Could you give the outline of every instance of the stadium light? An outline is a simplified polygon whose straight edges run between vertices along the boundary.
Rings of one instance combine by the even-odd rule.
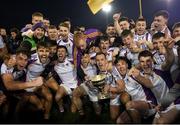
[[[112,7],[110,6],[112,5],[107,4],[105,5],[103,5],[102,10],[107,13],[110,12]]]

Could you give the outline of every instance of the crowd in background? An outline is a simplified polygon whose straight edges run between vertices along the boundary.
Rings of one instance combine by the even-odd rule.
[[[180,115],[180,26],[180,22],[176,22],[172,27],[168,27],[169,13],[165,10],[159,10],[153,16],[153,20],[149,29],[145,18],[141,17],[134,21],[124,16],[120,13],[116,13],[112,17],[114,21],[106,26],[105,32],[99,30],[94,28],[87,28],[83,26],[76,26],[72,30],[71,21],[69,18],[64,19],[58,26],[51,24],[50,19],[44,17],[42,13],[36,12],[32,14],[32,22],[21,29],[12,28],[8,34],[7,29],[0,27],[0,61],[1,67],[0,72],[1,76],[0,81],[0,102],[1,114],[8,119],[12,100],[18,101],[14,106],[13,114],[18,112],[24,105],[28,103],[33,105],[35,110],[39,110],[43,112],[43,118],[46,120],[50,119],[50,113],[54,101],[58,106],[58,111],[62,113],[65,112],[64,107],[64,97],[69,95],[71,102],[69,107],[72,113],[77,113],[82,117],[86,115],[84,111],[82,97],[87,95],[92,103],[96,115],[100,116],[103,110],[99,98],[99,89],[92,84],[92,78],[97,75],[105,75],[105,80],[104,91],[110,95],[105,103],[109,103],[109,112],[111,119],[114,123],[142,123],[142,118],[146,119],[153,116],[152,123],[177,123]]]

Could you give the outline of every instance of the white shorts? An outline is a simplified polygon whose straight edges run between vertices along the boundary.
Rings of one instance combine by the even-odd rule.
[[[110,105],[119,106],[120,104],[120,95],[118,94],[114,99],[110,99]]]
[[[89,97],[90,101],[95,102],[99,101],[98,100],[98,98],[97,94],[92,91],[87,87],[85,83],[84,83],[80,85],[83,89],[84,87],[84,89],[86,93]]]
[[[67,94],[71,96],[72,94],[72,89],[68,86],[64,84],[60,84],[60,86],[64,88]]]

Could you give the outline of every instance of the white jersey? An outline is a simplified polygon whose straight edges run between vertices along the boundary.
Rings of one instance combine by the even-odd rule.
[[[30,81],[35,79],[40,76],[45,69],[45,67],[49,62],[48,60],[46,64],[42,64],[40,61],[39,57],[37,53],[36,53],[32,55],[31,56],[32,63],[28,65],[26,77],[26,81]],[[33,92],[34,91],[36,87],[31,87],[33,88],[27,88],[26,91],[31,92]]]
[[[122,79],[124,81],[125,85],[125,91],[130,94],[133,101],[137,100],[146,101],[147,101],[146,98],[146,96],[142,86],[135,80],[131,77],[127,75],[126,74],[125,78],[122,77],[117,70],[116,68],[116,72],[112,73],[119,79]]]
[[[43,71],[45,70],[45,66],[49,63],[49,59],[47,62],[48,63],[43,64],[41,63],[39,57],[37,53],[35,54],[33,54],[31,58],[32,59],[32,63],[28,65],[27,73],[26,80],[29,81],[33,80],[40,76]]]
[[[90,64],[85,68],[84,69],[81,65],[81,67],[86,75],[89,77],[90,77],[90,80],[93,76],[97,75],[97,69],[95,65]]]
[[[152,87],[151,90],[155,96],[158,103],[159,104],[161,104],[164,97],[165,99],[169,91],[168,87],[165,82],[159,75],[155,74],[155,72],[152,72],[154,73],[150,76],[149,77],[149,78],[151,81],[153,85],[153,89]],[[141,75],[143,75],[142,72]]]
[[[157,69],[162,70],[162,65],[165,61],[165,56],[161,54],[157,51],[156,50],[152,52],[154,61],[155,61],[154,65],[155,67],[153,68]]]
[[[146,33],[142,35],[134,34],[134,41],[137,42],[141,40],[143,40],[151,42],[152,41],[152,37],[150,33],[146,32]],[[149,48],[146,46],[148,45],[144,44],[140,46],[140,48],[145,50]]]
[[[125,56],[126,57],[131,61],[132,65],[135,65],[139,63],[138,56],[139,53],[132,53],[128,48],[124,47],[123,46],[120,50],[120,55],[118,56]]]
[[[57,41],[57,45],[60,46],[61,45],[66,47],[68,51],[68,59],[73,60],[73,40],[68,38],[68,41],[66,42],[61,39]]]
[[[63,63],[59,63],[55,65],[54,69],[57,73],[62,82],[62,84],[64,84],[70,88],[76,88],[77,86],[78,81],[77,80],[77,75],[76,70],[73,64],[66,58],[64,62]]]
[[[119,50],[119,48],[117,47],[110,47],[107,51],[106,58],[108,61],[112,61],[113,59],[113,54],[116,53],[118,54]]]
[[[4,62],[1,66],[1,75],[8,73],[12,73],[14,69],[14,67],[10,68],[9,69],[5,63]]]
[[[6,74],[12,74],[14,82],[15,81],[25,81],[26,79],[26,69],[21,70],[17,70],[19,69],[15,66],[11,68],[9,68],[3,63],[1,66],[1,75]]]
[[[179,60],[178,62],[179,58],[178,60],[177,47],[179,47],[175,45],[173,48],[174,58],[175,58],[172,66],[171,67],[170,71],[171,73],[177,69],[178,69],[179,65]]]

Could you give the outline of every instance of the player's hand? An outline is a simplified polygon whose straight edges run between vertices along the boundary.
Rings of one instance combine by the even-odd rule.
[[[42,85],[43,85],[44,81],[43,83],[43,78],[41,77],[37,77],[36,79],[32,81],[34,84],[33,83],[34,87],[38,87]]]
[[[132,67],[129,72],[128,75],[131,76],[138,77],[140,74],[140,72],[137,68],[133,67]]]
[[[114,21],[118,21],[119,20],[121,16],[121,12],[119,13],[115,13],[113,16]]]

